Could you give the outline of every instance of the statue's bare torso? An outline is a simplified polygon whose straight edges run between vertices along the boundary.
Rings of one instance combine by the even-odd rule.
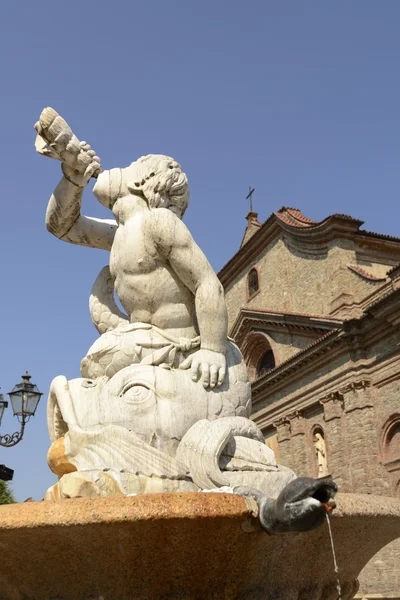
[[[175,336],[191,338],[199,334],[196,324],[193,293],[179,278],[169,263],[167,258],[161,250],[163,245],[160,241],[163,237],[171,237],[173,232],[166,230],[166,222],[158,218],[154,211],[144,208],[140,210],[136,205],[136,200],[129,196],[118,200],[113,211],[118,221],[118,226],[111,249],[110,262],[110,270],[115,282],[115,290],[132,323],[142,322],[153,324]],[[175,225],[174,221],[179,218],[171,215],[168,224]]]

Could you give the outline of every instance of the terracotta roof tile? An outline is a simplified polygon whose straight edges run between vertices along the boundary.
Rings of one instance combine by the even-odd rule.
[[[295,227],[302,228],[317,224],[317,222],[310,219],[303,214],[299,209],[295,208],[283,207],[274,213],[277,218],[283,222],[287,224]]]
[[[335,213],[331,216],[333,217],[356,222],[363,224],[364,222],[349,215],[344,214],[340,213]]]
[[[396,271],[400,270],[400,263],[397,264],[387,271],[387,276],[389,276],[389,277],[395,273]]]
[[[359,275],[368,280],[375,281],[384,281],[386,280],[386,276],[380,277],[378,277],[370,273],[361,267],[357,265],[347,265],[348,268]]]
[[[396,242],[400,242],[400,238],[398,237],[382,234],[376,232],[372,232],[364,230],[361,230],[357,233],[360,235],[378,238],[379,239],[384,239],[391,240]]]
[[[247,307],[243,310],[250,312],[257,312],[269,314],[283,315],[304,317],[325,320],[330,320],[336,322],[340,322],[344,319],[339,319],[335,317],[328,315],[316,314],[288,311],[280,311],[254,307]]]
[[[317,222],[307,217],[298,209],[291,208],[287,208],[287,211],[295,218],[300,221],[304,223],[312,224],[317,223]]]
[[[315,221],[306,217],[298,208],[291,208],[283,206],[283,207],[274,213],[277,218],[283,222],[294,227],[301,228],[316,226],[318,226],[327,221],[328,219],[333,218],[350,221],[360,225],[362,225],[363,221],[341,213],[336,213],[328,217],[321,221]]]

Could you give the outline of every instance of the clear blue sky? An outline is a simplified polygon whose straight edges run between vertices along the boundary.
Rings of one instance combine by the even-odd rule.
[[[54,480],[44,460],[49,444],[46,423],[46,397],[51,379],[60,373],[70,378],[79,376],[79,363],[97,334],[90,321],[87,304],[92,282],[108,258],[106,252],[70,246],[52,237],[43,226],[47,201],[60,176],[60,164],[35,154],[33,125],[44,106],[52,106],[68,120],[78,137],[91,143],[101,158],[103,167],[125,166],[144,153],[166,153],[176,158],[187,172],[191,187],[191,201],[185,221],[217,271],[238,248],[245,226],[247,186],[255,186],[255,207],[263,220],[282,205],[299,207],[310,218],[321,219],[333,212],[344,212],[365,220],[367,229],[399,236],[400,132],[399,34],[400,10],[399,0],[360,0],[331,2],[284,0],[128,1],[13,1],[0,4],[1,128],[1,291],[0,386],[8,392],[27,368],[45,395],[23,442],[13,449],[0,449],[0,462],[15,469],[14,490],[19,501],[31,496],[39,500]],[[109,216],[87,191],[84,208],[87,214]],[[9,408],[1,426],[2,433],[18,428]]]

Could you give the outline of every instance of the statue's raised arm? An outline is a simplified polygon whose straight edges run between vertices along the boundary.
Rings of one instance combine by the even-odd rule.
[[[37,134],[35,144],[36,150],[41,154],[61,161],[63,176],[53,193],[49,201],[46,214],[46,225],[49,232],[64,241],[76,244],[110,250],[116,229],[116,223],[112,220],[102,220],[85,216],[80,214],[83,191],[92,177],[96,179],[102,171],[99,158],[85,141],[80,142],[64,119],[53,108],[44,108],[35,127]]]

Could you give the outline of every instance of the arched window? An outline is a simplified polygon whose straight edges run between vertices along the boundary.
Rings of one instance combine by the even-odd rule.
[[[248,277],[248,289],[249,297],[253,296],[258,290],[259,288],[259,282],[257,270],[254,268],[250,270]]]
[[[400,497],[400,413],[396,413],[391,415],[384,425],[381,433],[380,452],[380,458],[383,464],[389,473],[390,478],[393,491],[397,497]]]
[[[385,424],[383,428],[381,442],[381,456],[384,464],[393,466],[394,462],[398,464],[398,469],[400,469],[400,414],[398,413],[391,416]]]
[[[271,346],[272,337],[271,339],[266,332],[260,331],[250,331],[246,336],[240,347],[248,370],[249,380],[252,382],[256,380],[261,374],[274,368],[279,362],[279,355],[275,346]]]
[[[262,356],[258,365],[257,370],[257,376],[260,377],[260,376],[274,368],[275,368],[275,361],[273,351],[269,348]]]

